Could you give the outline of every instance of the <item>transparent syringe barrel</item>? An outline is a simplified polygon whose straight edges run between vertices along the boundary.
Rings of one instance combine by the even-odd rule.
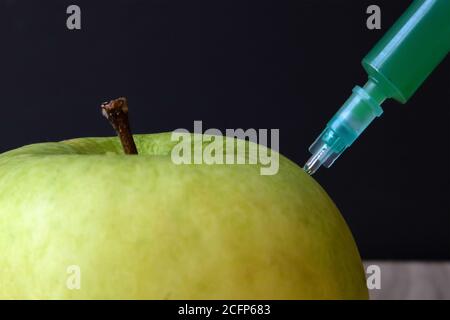
[[[375,118],[380,116],[383,112],[381,105],[385,99],[392,98],[404,104],[414,93],[448,53],[450,49],[450,0],[415,0],[405,12],[374,47],[362,61],[363,66],[368,74],[368,81],[364,87],[357,86],[350,97],[328,123],[325,129],[310,147],[311,157],[305,165],[305,170],[312,175],[321,165],[329,167],[359,136]]]
[[[385,96],[373,78],[369,80],[363,88],[357,86],[353,89],[353,93],[328,123],[326,128],[311,146],[309,150],[313,154],[320,154],[319,162],[326,167],[331,166],[347,147],[351,145],[375,118],[380,116],[383,112],[380,104],[385,100]]]

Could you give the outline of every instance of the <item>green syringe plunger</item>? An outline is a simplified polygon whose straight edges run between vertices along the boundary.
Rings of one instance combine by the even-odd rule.
[[[362,64],[368,75],[368,81],[363,87],[357,86],[353,89],[353,93],[328,123],[325,129],[308,150],[313,154],[304,166],[305,171],[312,175],[321,166],[330,167],[333,163],[359,136],[374,119],[384,113],[380,105],[387,99],[392,98],[402,103],[406,103],[409,99],[431,73],[446,56],[450,50],[450,0],[415,0],[406,11],[367,55],[363,60]]]

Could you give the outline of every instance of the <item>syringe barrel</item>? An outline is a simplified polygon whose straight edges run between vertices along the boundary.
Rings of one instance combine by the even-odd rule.
[[[380,116],[383,112],[381,106],[384,100],[391,98],[403,103],[407,102],[429,75],[447,55],[450,49],[450,0],[415,0],[405,12],[374,47],[362,61],[363,66],[368,74],[368,81],[364,87],[356,87],[350,97],[329,122],[321,134],[310,147],[311,157],[305,165],[305,170],[312,175],[321,165],[328,167],[351,145],[375,118]]]
[[[409,99],[429,75],[445,57],[450,49],[450,0],[415,0],[407,10],[387,32],[362,61],[363,66],[371,78],[375,79],[382,88],[387,98],[393,98],[398,101],[404,103]]]

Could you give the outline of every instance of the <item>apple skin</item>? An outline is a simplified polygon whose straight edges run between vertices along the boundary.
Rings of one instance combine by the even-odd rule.
[[[278,175],[262,176],[257,165],[174,165],[169,153],[176,142],[172,142],[169,133],[134,136],[140,155],[123,155],[118,138],[82,138],[60,142],[29,145],[0,155],[0,299],[313,299],[367,299],[368,295],[362,263],[352,235],[335,205],[319,184],[294,163],[281,155]],[[69,290],[66,284],[68,278],[67,267],[78,265],[81,271],[81,289]]]

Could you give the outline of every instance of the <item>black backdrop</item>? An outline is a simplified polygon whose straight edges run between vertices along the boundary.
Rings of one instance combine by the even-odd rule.
[[[133,132],[142,133],[173,130],[180,127],[192,129],[194,120],[202,120],[205,128],[280,128],[280,151],[302,166],[309,155],[307,149],[329,119],[349,95],[353,86],[365,84],[366,75],[359,63],[364,55],[411,2],[407,0],[299,0],[295,1],[243,0],[92,0],[88,1],[40,0],[0,0],[0,82],[1,104],[0,152],[34,142],[53,141],[76,137],[113,135],[112,130],[99,113],[99,104],[104,100],[124,95],[129,98]],[[450,259],[449,165],[450,61],[448,56],[406,106],[393,102],[384,103],[385,113],[336,163],[332,169],[323,169],[315,176],[337,204],[351,228],[364,258],[423,259]],[[82,31],[69,31],[66,27],[66,7],[71,4],[80,5],[82,12]],[[376,3],[382,8],[382,31],[366,29],[366,7]]]

